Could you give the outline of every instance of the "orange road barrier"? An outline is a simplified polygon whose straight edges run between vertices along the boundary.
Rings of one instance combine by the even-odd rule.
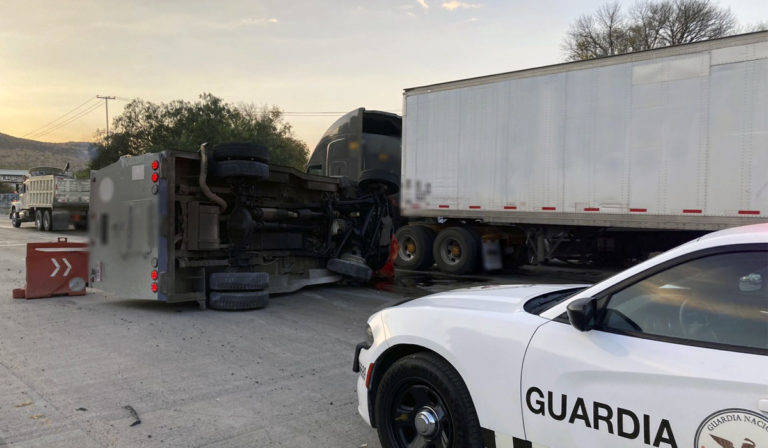
[[[86,293],[88,262],[88,243],[69,243],[65,237],[59,237],[57,242],[39,243],[28,243],[26,261],[26,289],[13,289],[13,297],[26,299],[45,298],[57,295],[82,295]]]

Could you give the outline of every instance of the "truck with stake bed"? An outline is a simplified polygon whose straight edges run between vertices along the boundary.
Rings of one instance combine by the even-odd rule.
[[[87,222],[87,214],[89,202],[89,190],[90,182],[86,179],[76,179],[67,165],[65,169],[50,167],[38,167],[29,169],[19,192],[19,199],[12,203],[9,216],[13,227],[19,227],[25,222],[34,222],[37,229],[42,231],[65,230],[72,225],[79,230],[85,229]]]

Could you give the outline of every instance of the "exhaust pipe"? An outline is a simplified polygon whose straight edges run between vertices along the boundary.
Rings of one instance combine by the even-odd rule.
[[[208,169],[207,150],[207,142],[201,145],[199,150],[201,157],[199,180],[199,184],[204,195],[209,199],[219,205],[222,213],[226,212],[227,206],[226,201],[212,192],[207,184],[207,173]]]

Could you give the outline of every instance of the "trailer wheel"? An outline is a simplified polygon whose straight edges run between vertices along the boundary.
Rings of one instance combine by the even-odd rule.
[[[267,306],[269,301],[269,295],[268,291],[249,291],[245,292],[239,291],[235,292],[227,291],[211,291],[208,296],[207,307],[215,310],[228,311],[235,311],[257,309],[263,308]]]
[[[265,179],[269,177],[269,167],[264,163],[256,161],[244,160],[225,160],[213,163],[209,165],[209,172],[211,176],[218,177],[249,177],[257,179]]]
[[[353,279],[365,282],[371,279],[372,273],[371,268],[361,262],[337,258],[333,258],[328,261],[327,266],[328,270],[353,278]]]
[[[480,254],[480,242],[478,237],[474,232],[462,227],[450,227],[440,232],[435,240],[433,254],[438,267],[442,271],[454,274],[466,274],[474,271],[477,266]]]
[[[243,142],[230,142],[218,145],[214,147],[212,157],[214,161],[237,160],[250,160],[265,163],[269,163],[270,159],[270,152],[267,147],[259,144]]]
[[[434,262],[433,251],[433,246],[435,239],[435,233],[429,228],[424,226],[412,225],[408,225],[397,230],[396,237],[399,247],[395,264],[400,267],[413,270],[421,270],[426,269],[432,266]]]
[[[35,211],[35,226],[38,231],[42,231],[43,229],[43,217],[42,213],[39,209]]]
[[[52,231],[53,229],[52,219],[51,212],[50,210],[45,210],[43,213],[42,224],[43,228],[41,229],[44,231]]]
[[[209,275],[209,288],[214,291],[248,291],[261,290],[267,288],[269,284],[269,274],[264,272],[218,272]]]

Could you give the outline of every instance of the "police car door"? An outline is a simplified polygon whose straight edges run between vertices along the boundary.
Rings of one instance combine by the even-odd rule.
[[[526,440],[519,446],[574,447],[605,447],[768,448],[768,253],[765,245],[749,245],[725,250],[701,252],[671,261],[622,282],[596,295],[594,329],[582,332],[570,325],[564,315],[538,329],[532,339],[524,361],[521,384],[522,410]]]

